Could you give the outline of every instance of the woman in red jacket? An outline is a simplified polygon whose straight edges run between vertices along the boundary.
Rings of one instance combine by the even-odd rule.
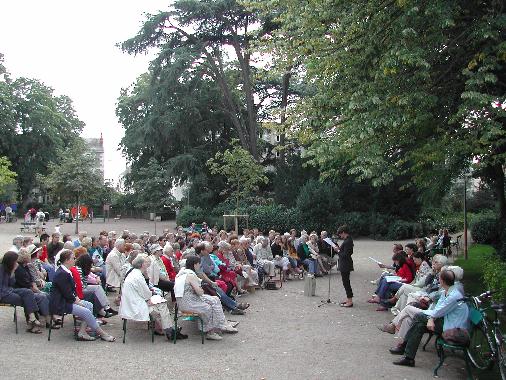
[[[383,300],[387,300],[391,294],[396,292],[403,284],[412,282],[413,278],[413,272],[408,262],[406,252],[402,251],[394,254],[392,258],[396,270],[394,274],[400,278],[400,280],[388,282],[387,276],[382,277],[376,290],[376,295],[370,300],[367,302],[374,303],[379,303]],[[387,307],[381,306],[376,311],[386,311]]]

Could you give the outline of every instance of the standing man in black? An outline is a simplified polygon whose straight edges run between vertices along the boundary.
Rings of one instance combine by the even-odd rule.
[[[350,282],[350,272],[354,270],[352,257],[354,244],[351,236],[350,236],[348,227],[345,225],[338,227],[337,235],[343,240],[342,244],[335,249],[338,255],[339,259],[338,264],[338,268],[341,274],[342,282],[346,292],[347,301],[339,303],[341,307],[348,307],[348,308],[353,306],[353,293]]]

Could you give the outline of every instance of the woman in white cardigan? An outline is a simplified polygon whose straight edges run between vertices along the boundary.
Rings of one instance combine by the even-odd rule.
[[[151,247],[150,251],[151,255],[151,263],[148,269],[148,277],[151,284],[156,287],[166,292],[170,292],[172,296],[172,300],[175,301],[174,294],[174,282],[170,280],[166,269],[161,258],[163,252],[163,248],[160,245],[156,244]]]
[[[140,254],[133,260],[131,269],[127,272],[122,289],[122,294],[119,314],[121,318],[136,321],[149,321],[150,314],[162,328],[167,338],[172,341],[174,337],[173,322],[166,300],[158,296],[153,298],[153,294],[146,282],[144,275],[150,265],[150,260],[148,256],[144,254]],[[177,339],[184,339],[188,336],[178,332]]]

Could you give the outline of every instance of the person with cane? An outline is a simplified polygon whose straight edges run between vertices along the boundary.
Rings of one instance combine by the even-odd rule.
[[[337,234],[343,241],[341,245],[336,245],[333,249],[337,252],[338,258],[338,268],[341,274],[343,284],[346,294],[347,300],[340,303],[340,306],[349,308],[353,306],[353,293],[350,281],[350,273],[354,270],[352,257],[354,244],[347,225],[342,225],[337,229]]]

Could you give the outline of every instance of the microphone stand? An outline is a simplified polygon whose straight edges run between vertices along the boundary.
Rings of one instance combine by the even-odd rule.
[[[328,275],[328,295],[327,300],[323,300],[319,301],[322,303],[319,305],[318,304],[318,308],[324,306],[324,305],[337,304],[337,302],[335,301],[331,301],[330,294],[331,283],[332,265],[332,261],[331,261]],[[333,247],[329,246],[330,254],[329,253],[330,260],[332,260],[332,248]],[[336,264],[336,273],[337,271],[337,262]]]

